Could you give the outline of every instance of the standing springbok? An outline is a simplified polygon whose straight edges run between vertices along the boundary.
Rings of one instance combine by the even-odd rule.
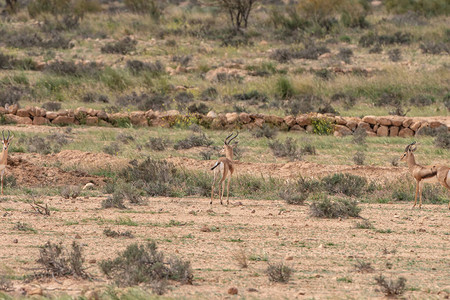
[[[406,160],[409,170],[412,175],[416,181],[415,201],[414,202],[413,209],[417,203],[417,195],[420,194],[420,198],[419,209],[422,205],[422,189],[423,183],[427,182],[428,183],[437,182],[437,171],[430,166],[423,166],[416,163],[415,158],[413,152],[417,149],[416,142],[414,142],[406,146],[404,153],[400,159],[401,160]]]
[[[8,137],[5,139],[4,131],[2,131],[2,145],[3,143],[2,151],[0,157],[0,166],[1,186],[1,195],[3,195],[3,179],[7,164],[8,147],[9,147],[11,141],[14,137],[15,136],[11,136],[9,129],[8,131]]]
[[[450,192],[450,168],[446,166],[438,165],[436,165],[432,167],[432,171],[437,173],[436,175],[438,180],[440,184],[444,187]],[[448,208],[450,209],[450,202],[449,200]]]
[[[216,181],[217,176],[220,171],[221,177],[219,184],[219,192],[220,204],[223,204],[222,201],[224,191],[224,187],[225,181],[228,177],[227,186],[227,206],[229,203],[229,189],[231,178],[233,174],[234,170],[233,161],[233,147],[239,142],[237,141],[232,145],[229,143],[238,136],[237,132],[233,138],[233,133],[225,138],[223,149],[219,152],[222,154],[224,152],[226,157],[220,157],[211,169],[214,170],[214,177],[212,185],[211,198],[210,204],[212,204],[213,199],[214,195],[214,188]],[[217,169],[215,168],[220,167]]]

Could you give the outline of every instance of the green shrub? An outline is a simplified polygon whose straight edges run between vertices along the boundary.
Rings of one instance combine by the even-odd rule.
[[[276,82],[276,93],[283,99],[287,99],[291,97],[296,93],[294,88],[291,82],[288,78],[284,77],[280,77]]]
[[[136,51],[136,46],[138,42],[130,37],[126,37],[120,41],[108,43],[104,46],[100,48],[102,53],[115,54],[121,54],[123,55],[130,54],[130,52]]]
[[[353,196],[357,197],[361,195],[365,191],[367,187],[367,179],[363,177],[346,173],[335,173],[335,174],[323,177],[321,181],[324,191],[330,194],[343,194],[347,196]]]
[[[207,137],[204,133],[200,133],[202,134],[193,134],[184,139],[180,140],[175,143],[174,148],[175,150],[184,149],[189,149],[195,147],[205,146],[209,146],[212,145],[213,141]]]
[[[282,142],[278,140],[272,141],[274,142],[269,142],[269,147],[272,151],[275,157],[287,157],[292,160],[300,160],[301,158],[301,154],[298,148],[297,142],[293,139],[293,138],[289,137],[283,142]]]
[[[124,3],[126,7],[130,10],[135,13],[142,14],[150,15],[150,16],[154,21],[158,21],[161,16],[162,11],[158,4],[158,1],[152,0],[125,0]]]
[[[442,126],[438,128],[436,136],[434,141],[434,145],[437,147],[446,149],[450,149],[450,133],[446,127],[447,126]]]
[[[337,198],[331,199],[327,196],[323,194],[319,194],[312,202],[310,206],[310,215],[314,217],[323,218],[337,218],[358,217],[361,210],[357,205],[356,201],[345,199]]]
[[[447,0],[386,0],[384,4],[385,4],[386,10],[391,13],[400,14],[405,13],[409,11],[413,11],[419,14],[427,16],[446,15],[450,14],[450,6]]]
[[[302,177],[294,183],[288,183],[279,193],[280,197],[284,200],[289,204],[293,204],[302,205],[311,193],[316,191],[320,189],[319,182],[312,180],[308,180]]]
[[[330,121],[326,119],[313,118],[312,121],[313,131],[315,134],[322,135],[329,135],[333,134],[334,130],[334,124]]]
[[[353,157],[353,160],[356,165],[364,165],[365,159],[365,153],[362,151],[357,151]]]

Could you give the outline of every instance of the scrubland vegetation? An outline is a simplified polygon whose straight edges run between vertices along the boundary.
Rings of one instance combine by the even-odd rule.
[[[24,284],[23,295],[53,297],[49,291],[29,289],[29,284],[73,279],[94,286],[75,293],[89,299],[148,299],[162,294],[185,298],[238,296],[263,298],[307,296],[330,299],[355,290],[358,296],[399,296],[427,298],[450,295],[445,280],[436,279],[437,271],[445,279],[449,273],[440,268],[448,259],[447,191],[439,185],[424,185],[424,211],[405,210],[413,201],[415,185],[398,160],[410,139],[395,137],[368,137],[365,130],[355,130],[352,135],[339,138],[330,135],[334,125],[315,119],[311,134],[280,130],[268,124],[240,132],[238,145],[234,150],[237,170],[230,187],[231,206],[207,206],[212,184],[211,160],[216,159],[223,144],[224,132],[202,127],[190,114],[238,112],[265,113],[281,116],[315,112],[347,116],[378,115],[447,116],[450,109],[450,49],[449,4],[447,0],[387,1],[346,0],[284,1],[245,0],[240,8],[222,0],[186,1],[125,0],[121,1],[72,0],[7,0],[0,18],[0,105],[39,106],[51,111],[84,107],[103,110],[107,113],[175,109],[189,116],[164,127],[137,127],[120,119],[112,127],[42,126],[38,129],[8,124],[3,116],[0,123],[16,135],[9,151],[12,158],[5,181],[5,197],[1,197],[5,240],[0,247],[10,254],[0,272],[0,297],[13,298]],[[449,164],[450,132],[443,128],[424,128],[415,138],[419,143],[416,159],[422,164]],[[82,189],[86,181],[96,182],[92,189]],[[58,175],[67,179],[59,185]],[[81,151],[82,158],[71,159]]]

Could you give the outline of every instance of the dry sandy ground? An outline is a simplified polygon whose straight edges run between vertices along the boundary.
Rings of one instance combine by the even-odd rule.
[[[439,299],[450,296],[450,215],[446,205],[427,205],[421,210],[411,208],[411,203],[397,204],[361,204],[363,209],[361,215],[371,221],[376,229],[357,229],[354,224],[362,219],[318,219],[308,216],[309,206],[290,206],[281,201],[273,201],[234,199],[231,206],[209,205],[208,199],[190,198],[149,198],[146,206],[129,206],[128,210],[100,209],[102,198],[79,198],[75,200],[67,200],[57,197],[41,199],[54,209],[48,218],[34,213],[29,205],[23,202],[23,198],[11,197],[1,197],[0,238],[0,264],[12,268],[16,276],[32,274],[39,254],[38,248],[48,240],[55,242],[61,241],[68,246],[74,239],[83,245],[89,273],[95,277],[96,281],[89,281],[60,278],[54,280],[25,283],[15,280],[13,296],[39,286],[47,294],[64,293],[79,295],[91,290],[102,290],[108,283],[95,262],[112,257],[131,243],[144,243],[150,239],[156,240],[161,250],[168,255],[174,254],[191,261],[195,277],[193,285],[172,285],[166,296],[201,299],[252,298],[291,299],[382,298],[383,294],[378,291],[373,278],[380,273],[390,278],[404,276],[407,280],[406,298]],[[284,261],[295,270],[288,284],[270,283],[265,273],[267,259],[271,262]],[[111,238],[102,235],[105,228],[123,231],[130,230],[135,234],[135,239]],[[232,255],[243,248],[250,258],[248,268],[240,269]],[[375,269],[374,273],[358,273],[354,266],[357,260],[370,262]],[[22,232],[14,229],[16,222],[25,222],[37,231],[37,233]],[[115,225],[120,218],[129,218],[139,226]],[[229,296],[226,291],[231,287],[237,287],[239,296]],[[218,231],[204,232],[200,229],[206,226],[210,228],[217,227]],[[258,291],[248,291],[252,288]]]

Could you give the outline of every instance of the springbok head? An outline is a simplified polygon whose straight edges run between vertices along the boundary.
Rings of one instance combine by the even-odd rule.
[[[415,140],[414,142],[406,146],[405,150],[403,154],[400,159],[401,160],[403,160],[407,158],[408,156],[409,155],[416,150],[417,147],[416,142]]]
[[[225,138],[224,141],[224,145],[220,152],[221,154],[226,153],[224,154],[231,153],[232,155],[232,150],[238,143],[238,141],[236,141],[232,144],[230,144],[238,135],[239,133],[236,132],[236,133],[233,137],[233,133],[232,133]]]
[[[2,131],[2,139],[3,149],[4,151],[8,150],[8,148],[12,139],[15,137],[13,136],[11,136],[11,134],[9,130],[8,131],[8,135],[6,139],[5,136],[4,131]]]

